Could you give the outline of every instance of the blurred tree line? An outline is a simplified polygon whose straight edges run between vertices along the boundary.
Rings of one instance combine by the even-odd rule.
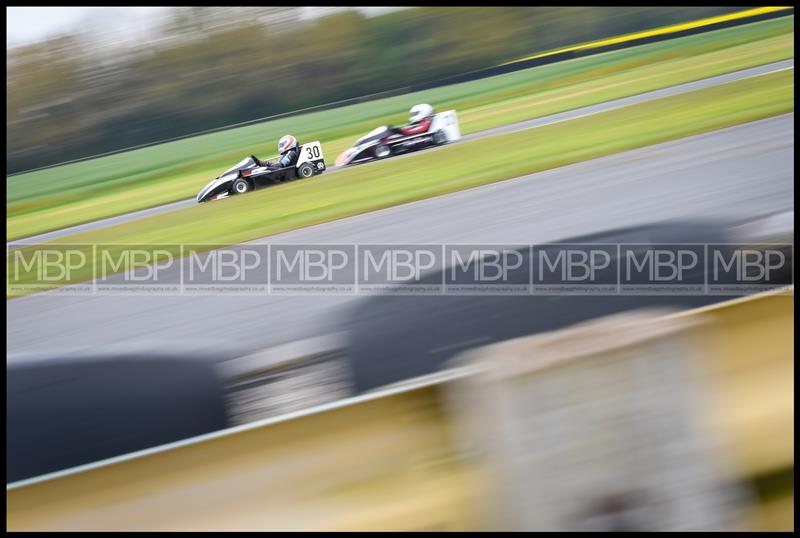
[[[88,33],[67,34],[7,51],[7,173],[28,169],[293,110],[412,85],[491,66],[529,54],[581,42],[734,11],[742,7],[580,7],[412,8],[372,17],[351,9],[308,20],[301,19],[299,8],[220,8],[174,8],[148,39],[133,46],[113,46]]]

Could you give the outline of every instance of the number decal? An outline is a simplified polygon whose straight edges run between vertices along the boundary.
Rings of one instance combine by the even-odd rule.
[[[320,150],[318,146],[310,146],[306,148],[308,153],[308,158],[311,159],[319,159],[320,157]]]

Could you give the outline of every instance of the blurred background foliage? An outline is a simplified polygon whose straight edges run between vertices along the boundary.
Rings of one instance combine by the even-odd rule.
[[[7,174],[307,107],[408,86],[491,66],[525,55],[581,42],[731,12],[743,7],[583,7],[411,8],[371,17],[353,9],[309,19],[301,17],[301,8],[283,7],[218,8],[171,8],[148,38],[133,44],[102,43],[90,30],[61,34],[43,41],[7,50]]]

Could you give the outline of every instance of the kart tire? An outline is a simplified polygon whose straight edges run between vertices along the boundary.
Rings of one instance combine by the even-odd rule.
[[[233,194],[243,194],[251,190],[251,184],[246,180],[240,178],[235,181],[232,187]]]
[[[308,178],[314,176],[314,166],[309,163],[305,163],[297,169],[297,178]]]
[[[375,158],[382,159],[391,156],[391,149],[388,145],[382,144],[375,148],[374,153]]]
[[[446,134],[442,131],[440,130],[435,133],[434,134],[433,141],[434,139],[434,144],[438,146],[447,143],[448,140]]]

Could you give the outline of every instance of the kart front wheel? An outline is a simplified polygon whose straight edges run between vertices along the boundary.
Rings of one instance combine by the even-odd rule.
[[[309,163],[305,163],[297,169],[297,173],[298,177],[303,178],[308,178],[314,175],[314,167]]]
[[[233,183],[232,189],[235,194],[243,194],[251,190],[251,184],[246,180],[242,179],[238,179]]]
[[[435,145],[442,145],[446,143],[447,141],[447,137],[444,131],[439,130],[435,133],[433,138]]]
[[[387,157],[391,154],[391,148],[387,145],[383,144],[376,147],[374,151],[375,158],[381,159]]]

